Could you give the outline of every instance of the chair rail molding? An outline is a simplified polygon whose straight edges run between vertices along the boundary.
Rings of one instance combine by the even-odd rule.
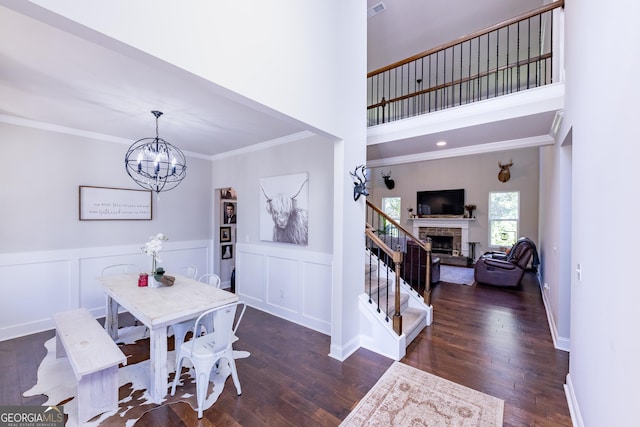
[[[117,246],[78,248],[0,254],[0,275],[9,286],[12,292],[5,292],[3,299],[5,309],[0,313],[0,341],[52,329],[54,325],[52,314],[82,307],[88,309],[95,318],[105,316],[105,293],[97,280],[105,266],[115,264],[137,264],[141,268],[151,270],[151,262],[148,256],[141,251],[139,244]],[[176,271],[183,265],[188,264],[197,266],[200,271],[212,271],[213,240],[193,240],[167,242],[163,250],[163,266],[167,272]]]

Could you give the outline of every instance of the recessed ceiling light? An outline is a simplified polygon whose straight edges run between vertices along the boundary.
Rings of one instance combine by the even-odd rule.
[[[447,142],[445,141],[440,141],[435,144],[440,147],[448,145],[447,144]]]
[[[379,3],[368,9],[367,10],[368,18],[372,18],[372,17],[385,11],[386,11],[386,6],[383,2],[379,2]]]

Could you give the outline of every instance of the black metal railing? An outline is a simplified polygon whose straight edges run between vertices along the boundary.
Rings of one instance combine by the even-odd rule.
[[[398,334],[402,334],[402,314],[400,310],[400,281],[402,280],[411,286],[424,300],[427,305],[431,305],[431,246],[430,241],[424,242],[415,237],[394,220],[373,204],[367,200],[366,227],[365,231],[368,260],[366,264],[367,274],[365,287],[369,298],[369,303],[376,303],[379,312],[384,312],[388,322],[388,313],[393,312],[393,321],[394,329]]]
[[[367,75],[368,107],[368,126],[376,125],[495,97],[553,83],[552,63],[553,57],[553,13],[556,8],[564,6],[564,1],[557,1],[538,9],[449,43],[372,72]]]

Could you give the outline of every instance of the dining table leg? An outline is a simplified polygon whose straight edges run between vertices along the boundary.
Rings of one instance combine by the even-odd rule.
[[[118,338],[118,314],[119,304],[114,299],[107,295],[105,324],[105,330],[115,342]]]
[[[167,345],[167,326],[150,329],[150,388],[149,390],[151,398],[154,402],[159,403],[165,398],[168,392],[168,361],[167,354],[168,350]]]

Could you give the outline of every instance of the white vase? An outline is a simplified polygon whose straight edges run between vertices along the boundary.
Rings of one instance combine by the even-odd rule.
[[[162,283],[155,279],[154,275],[149,275],[148,279],[149,281],[149,287],[156,288],[158,288],[162,286]]]

